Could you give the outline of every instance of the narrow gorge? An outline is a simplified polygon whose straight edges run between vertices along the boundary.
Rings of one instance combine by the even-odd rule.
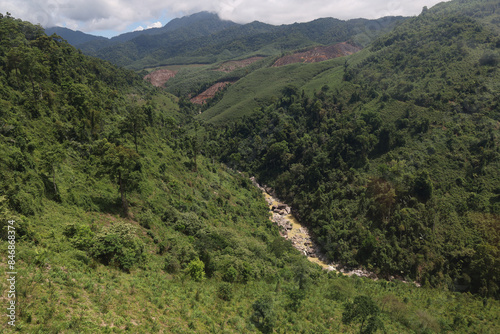
[[[299,222],[292,213],[292,208],[275,197],[273,190],[269,187],[260,185],[256,180],[255,177],[251,177],[252,184],[261,190],[270,209],[270,219],[279,227],[281,236],[286,239],[291,241],[293,246],[308,258],[308,260],[319,265],[324,269],[330,271],[335,271],[349,276],[354,275],[362,277],[368,277],[377,280],[377,276],[373,273],[360,268],[354,269],[345,268],[340,264],[333,262],[329,262],[325,255],[321,253],[320,247],[315,244],[307,227]]]

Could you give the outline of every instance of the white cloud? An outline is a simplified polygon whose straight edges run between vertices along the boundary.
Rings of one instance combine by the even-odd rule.
[[[0,12],[9,12],[15,17],[46,26],[61,25],[88,32],[103,30],[112,30],[118,32],[123,32],[131,26],[145,25],[149,28],[161,26],[160,19],[177,17],[201,11],[209,11],[218,13],[221,18],[241,23],[246,23],[256,20],[273,24],[286,24],[296,22],[304,22],[323,17],[333,17],[341,19],[345,19],[362,17],[367,18],[375,18],[391,15],[414,15],[419,14],[423,6],[431,7],[440,0],[289,0],[220,0],[215,1],[207,0],[100,0],[0,0]]]
[[[158,21],[154,23],[147,26],[147,29],[154,28],[161,28],[163,26],[161,22]]]
[[[140,25],[132,31],[142,31],[146,29],[157,28],[161,28],[163,26],[161,22],[157,21],[159,22],[151,23],[153,24],[148,24],[146,28]]]

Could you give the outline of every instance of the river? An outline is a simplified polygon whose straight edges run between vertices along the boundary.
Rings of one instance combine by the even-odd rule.
[[[256,179],[253,176],[251,179],[252,183],[262,191],[270,211],[270,218],[280,229],[280,235],[286,239],[291,241],[293,246],[308,258],[308,260],[319,265],[326,270],[339,272],[346,275],[355,275],[363,277],[370,277],[376,279],[376,274],[363,269],[347,270],[340,265],[336,263],[328,261],[326,257],[321,252],[319,247],[314,242],[306,226],[300,223],[292,213],[289,206],[270,194],[271,190],[267,187],[264,187],[257,183]]]

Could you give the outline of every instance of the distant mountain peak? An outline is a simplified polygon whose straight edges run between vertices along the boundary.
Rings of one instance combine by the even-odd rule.
[[[89,42],[94,41],[98,41],[109,40],[108,38],[85,33],[80,31],[75,31],[64,27],[56,26],[54,27],[50,27],[45,29],[45,33],[50,36],[55,33],[57,35],[68,41],[72,45],[77,46]]]

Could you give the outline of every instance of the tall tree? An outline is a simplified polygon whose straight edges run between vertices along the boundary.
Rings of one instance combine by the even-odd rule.
[[[379,308],[375,303],[372,298],[365,296],[357,296],[352,303],[348,303],[345,305],[345,309],[342,316],[342,322],[345,324],[349,324],[353,322],[357,322],[360,323],[360,332],[358,333],[364,334],[375,333],[378,329],[383,328],[383,324],[378,317],[380,312]]]
[[[105,142],[105,148],[102,160],[103,171],[109,175],[114,181],[118,183],[121,199],[122,209],[124,216],[128,216],[128,202],[126,197],[126,193],[137,187],[138,183],[141,178],[141,170],[140,157],[137,153],[130,149],[120,145],[116,145]]]
[[[126,116],[122,124],[122,132],[131,134],[134,142],[136,153],[139,153],[138,148],[138,140],[142,134],[144,128],[146,123],[146,114],[143,109],[136,104],[128,106]]]

